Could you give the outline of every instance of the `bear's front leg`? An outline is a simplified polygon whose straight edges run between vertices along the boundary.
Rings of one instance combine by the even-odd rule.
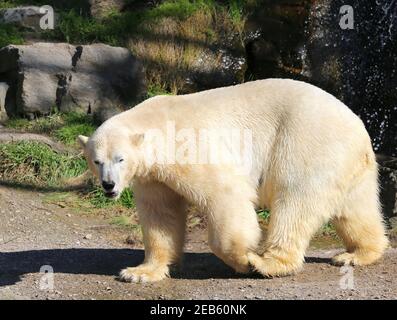
[[[120,273],[120,278],[125,281],[132,282],[152,282],[161,280],[169,276],[169,266],[179,260],[183,247],[185,235],[186,215],[186,201],[179,195],[163,184],[158,182],[142,183],[136,182],[134,185],[134,190],[139,217],[143,232],[143,237],[145,249],[145,260],[141,265],[124,269]]]
[[[256,250],[260,239],[261,233],[252,201],[250,199],[250,192],[245,193],[241,184],[238,184],[239,188],[238,192],[233,192],[235,187],[227,189],[230,192],[219,195],[211,202],[211,206],[209,212],[209,245],[211,249],[216,255],[237,272],[242,273],[246,273],[250,271],[250,266],[248,256],[249,253]]]

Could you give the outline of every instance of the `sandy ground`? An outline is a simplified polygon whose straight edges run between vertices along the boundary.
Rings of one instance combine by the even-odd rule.
[[[330,265],[330,257],[342,249],[310,249],[307,254],[306,263],[303,271],[297,275],[282,278],[266,279],[254,274],[243,276],[236,274],[209,252],[206,242],[205,231],[200,228],[189,232],[183,266],[173,271],[172,278],[154,284],[138,284],[124,283],[117,280],[119,270],[128,266],[136,266],[143,258],[143,251],[141,247],[135,247],[126,243],[127,229],[111,225],[104,219],[76,213],[64,208],[43,202],[44,194],[8,188],[0,186],[0,299],[319,299],[397,299],[397,249],[389,249],[383,261],[373,266],[344,269]],[[53,269],[54,274],[45,274],[41,268],[46,265]],[[47,288],[52,282],[53,288]]]

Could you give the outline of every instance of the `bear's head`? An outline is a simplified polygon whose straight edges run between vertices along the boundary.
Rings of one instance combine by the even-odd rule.
[[[103,188],[106,196],[113,199],[117,199],[125,188],[129,186],[139,167],[141,162],[141,152],[139,147],[143,139],[143,135],[139,134],[132,134],[128,131],[116,128],[109,128],[105,126],[100,126],[90,138],[82,135],[78,136],[78,141],[83,149],[85,157],[92,172],[97,177]]]

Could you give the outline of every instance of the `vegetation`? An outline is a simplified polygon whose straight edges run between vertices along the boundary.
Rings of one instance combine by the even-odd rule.
[[[78,176],[88,169],[85,160],[80,156],[59,154],[55,152],[48,146],[40,143],[22,141],[24,142],[0,144],[0,179],[4,181],[9,181],[19,183],[30,184],[38,186],[56,186],[60,184],[63,179]]]
[[[69,113],[65,114],[61,113],[55,113],[49,116],[43,117],[30,121],[26,119],[18,118],[11,119],[6,122],[6,127],[25,131],[26,132],[47,134],[68,145],[72,146],[76,146],[76,139],[79,134],[89,136],[95,131],[95,126],[92,117],[79,113]]]
[[[19,45],[24,43],[24,40],[21,31],[20,31],[14,26],[6,24],[0,23],[0,48],[1,48],[10,44],[12,44]]]

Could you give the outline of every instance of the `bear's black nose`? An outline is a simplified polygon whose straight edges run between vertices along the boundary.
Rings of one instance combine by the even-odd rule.
[[[103,188],[107,191],[111,191],[114,188],[115,184],[112,180],[111,182],[104,181],[102,183]]]

